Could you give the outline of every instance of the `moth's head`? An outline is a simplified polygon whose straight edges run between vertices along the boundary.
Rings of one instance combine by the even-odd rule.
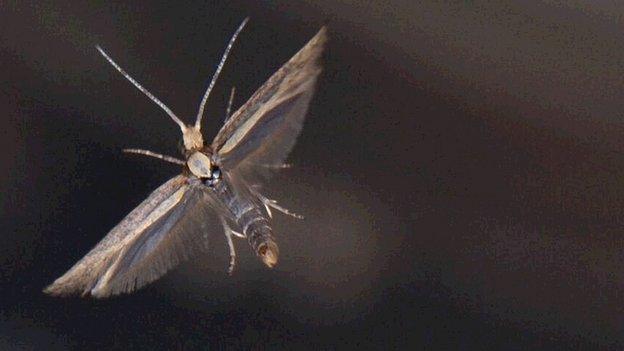
[[[182,129],[183,137],[183,141],[184,147],[186,151],[192,151],[200,149],[204,146],[204,141],[199,126],[193,126],[189,125]]]
[[[212,172],[213,166],[211,161],[209,157],[205,154],[199,151],[195,151],[188,157],[187,162],[187,166],[193,175],[201,179],[208,179],[212,178]]]

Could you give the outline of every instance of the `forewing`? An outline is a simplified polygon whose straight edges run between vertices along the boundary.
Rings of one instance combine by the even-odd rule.
[[[181,175],[168,181],[151,194],[148,198],[129,214],[99,243],[83,258],[44,291],[54,295],[65,295],[74,293],[91,294],[97,297],[103,297],[124,292],[130,292],[156,279],[197,250],[205,248],[207,244],[206,235],[209,228],[209,201],[204,197],[209,195],[203,189],[201,184],[195,184],[193,180]]]
[[[237,172],[244,175],[250,172],[264,170],[281,165],[294,145],[301,130],[309,102],[313,94],[316,80],[321,70],[318,62],[326,39],[326,30],[324,26],[305,46],[273,75],[266,83],[262,85],[240,109],[233,114],[214,139],[212,147],[216,152],[216,159],[224,169]]]

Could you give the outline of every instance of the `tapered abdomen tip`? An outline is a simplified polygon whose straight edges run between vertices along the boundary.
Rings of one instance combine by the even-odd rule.
[[[263,262],[267,267],[272,268],[277,264],[279,255],[279,250],[277,245],[274,242],[270,241],[269,242],[261,244],[258,249],[258,254]]]

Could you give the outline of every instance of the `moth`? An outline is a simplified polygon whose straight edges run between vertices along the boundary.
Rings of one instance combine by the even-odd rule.
[[[232,36],[201,101],[194,124],[188,126],[163,103],[128,74],[100,47],[96,47],[106,60],[129,81],[170,116],[182,131],[182,160],[143,149],[125,149],[126,152],[155,157],[181,166],[181,173],[166,182],[154,191],[116,226],[89,252],[68,271],[46,288],[45,292],[54,295],[68,295],[76,293],[99,298],[133,291],[159,278],[183,260],[207,249],[208,234],[216,229],[207,225],[210,216],[217,216],[225,233],[229,249],[230,259],[228,271],[232,273],[236,260],[234,238],[246,238],[255,253],[265,265],[271,268],[278,263],[279,250],[271,226],[272,209],[300,218],[260,193],[257,180],[285,166],[284,162],[299,134],[321,70],[319,62],[327,36],[325,26],[297,53],[276,72],[236,111],[230,115],[234,89],[230,97],[224,124],[211,143],[206,143],[200,129],[205,105],[233,45],[248,19],[244,19]]]

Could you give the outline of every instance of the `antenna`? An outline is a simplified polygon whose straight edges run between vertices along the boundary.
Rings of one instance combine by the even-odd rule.
[[[198,113],[196,119],[195,125],[195,129],[200,130],[201,128],[201,121],[203,116],[205,105],[211,91],[212,90],[221,71],[229,53],[237,37],[242,30],[245,26],[249,19],[250,18],[245,18],[239,26],[231,38],[218,66],[206,91],[200,103]]]
[[[228,103],[226,110],[226,114],[225,116],[224,123],[227,122],[231,115],[231,110],[233,103],[235,92],[236,90],[234,86],[233,86],[231,90],[231,91]]]
[[[184,133],[187,128],[183,122],[162,102],[146,89],[143,87],[134,79],[117,64],[99,45],[96,45],[97,50],[103,55],[110,64],[114,67],[129,81],[168,114],[180,127],[183,133]]]

